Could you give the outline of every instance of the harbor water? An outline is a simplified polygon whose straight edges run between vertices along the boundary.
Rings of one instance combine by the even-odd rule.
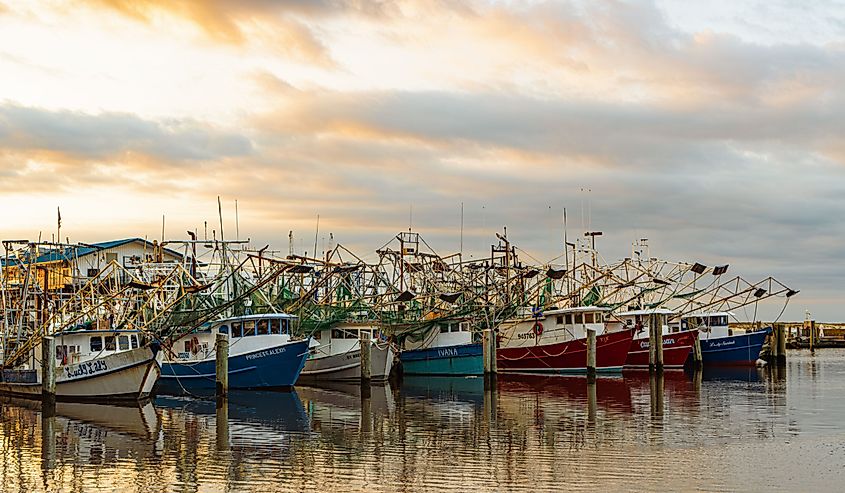
[[[140,492],[307,491],[330,492],[501,491],[841,491],[845,477],[845,349],[790,352],[787,368],[706,369],[702,372],[666,372],[662,379],[643,372],[598,378],[593,386],[582,376],[500,376],[486,387],[484,378],[407,377],[396,387],[372,386],[368,392],[355,385],[297,388],[291,392],[232,392],[227,406],[219,409],[215,401],[160,396],[147,405],[132,407],[58,403],[54,417],[42,416],[40,403],[3,397],[0,417],[1,491],[136,491]]]

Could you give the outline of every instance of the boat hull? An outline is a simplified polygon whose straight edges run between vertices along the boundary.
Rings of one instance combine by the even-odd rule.
[[[309,339],[230,356],[228,360],[229,380],[229,389],[289,388],[294,385],[304,365],[308,352]],[[171,361],[163,363],[158,392],[172,394],[201,391],[213,391],[216,387],[216,359],[210,358],[198,362],[184,363]]]
[[[478,343],[409,350],[403,351],[400,355],[403,373],[407,375],[483,375],[483,363],[482,346]]]
[[[663,335],[663,363],[665,369],[683,369],[692,351],[693,346],[698,335],[698,330],[688,330],[685,331]],[[649,369],[649,355],[650,343],[649,339],[634,339],[631,345],[625,364],[625,369]]]
[[[701,339],[702,361],[704,365],[754,365],[759,357],[762,347],[770,330],[770,328],[762,331],[717,338]]]
[[[574,340],[544,345],[504,348],[497,348],[497,367],[499,372],[586,373],[587,353],[586,337]],[[633,329],[607,333],[596,337],[596,371],[621,371],[626,361],[633,337]]]
[[[356,381],[361,379],[361,364],[360,351],[356,349],[346,353],[307,359],[297,382],[344,381]],[[376,381],[382,381],[388,378],[393,364],[394,354],[389,345],[382,348],[371,346],[370,358],[371,380]]]
[[[84,362],[60,366],[56,369],[56,401],[93,401],[100,402],[144,400],[149,397],[160,374],[160,367],[155,352],[148,347],[143,347]],[[0,393],[11,395],[38,399],[42,399],[42,387],[37,378],[25,378],[23,373],[13,370],[5,370],[0,385]],[[35,377],[35,372],[27,372],[29,376]]]

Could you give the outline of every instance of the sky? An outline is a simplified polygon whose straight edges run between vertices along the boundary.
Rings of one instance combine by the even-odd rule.
[[[368,259],[400,230],[418,230],[437,252],[483,256],[505,226],[512,242],[542,262],[562,254],[564,207],[568,236],[602,230],[597,246],[609,262],[630,255],[632,240],[648,237],[653,257],[731,267],[730,272],[754,281],[771,275],[801,292],[786,308],[784,319],[801,320],[808,309],[816,320],[843,321],[845,254],[845,2],[749,1],[674,2],[658,1],[244,0],[0,0],[0,239],[49,239],[56,231],[57,208],[61,208],[63,238],[87,243],[134,236],[160,238],[163,216],[167,238],[187,238],[186,229],[219,235],[217,196],[222,202],[224,234],[287,252],[291,230],[297,254],[330,247],[333,239]],[[783,306],[777,302],[760,313],[773,319]]]

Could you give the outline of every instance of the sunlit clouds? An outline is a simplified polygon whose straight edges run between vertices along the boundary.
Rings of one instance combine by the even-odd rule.
[[[162,214],[173,236],[216,222],[216,196],[221,196],[229,223],[238,199],[240,231],[257,243],[286,247],[288,232],[313,239],[317,213],[322,232],[366,254],[411,225],[445,253],[459,247],[460,207],[464,204],[464,245],[481,255],[504,224],[513,240],[542,260],[558,256],[562,245],[562,208],[568,208],[570,235],[583,231],[582,215],[606,233],[599,245],[609,259],[626,256],[633,238],[651,237],[655,255],[692,261],[729,262],[750,276],[773,274],[802,290],[808,305],[833,296],[842,274],[845,161],[845,49],[843,12],[836,5],[777,2],[715,2],[708,8],[667,2],[495,1],[404,0],[369,2],[355,0],[57,1],[1,3],[0,10],[0,202],[5,218],[0,237],[35,237],[53,229],[55,208],[62,206],[63,230],[75,241],[95,241],[127,236],[160,235]]]

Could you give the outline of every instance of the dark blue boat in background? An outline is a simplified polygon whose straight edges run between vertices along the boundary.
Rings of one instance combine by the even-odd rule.
[[[171,345],[162,364],[162,372],[159,382],[158,392],[167,394],[206,393],[215,391],[216,371],[216,353],[214,347],[217,332],[227,334],[229,338],[229,355],[228,364],[230,389],[267,389],[290,388],[295,384],[308,356],[310,338],[301,340],[291,340],[290,329],[291,315],[279,313],[241,316],[213,322],[201,330],[182,336]]]
[[[741,334],[733,334],[729,326],[728,317],[732,315],[729,311],[686,315],[681,320],[681,330],[696,328],[700,331],[699,335],[702,357],[702,362],[705,366],[712,365],[754,365],[760,357],[760,353],[771,328],[755,332],[748,332]]]

